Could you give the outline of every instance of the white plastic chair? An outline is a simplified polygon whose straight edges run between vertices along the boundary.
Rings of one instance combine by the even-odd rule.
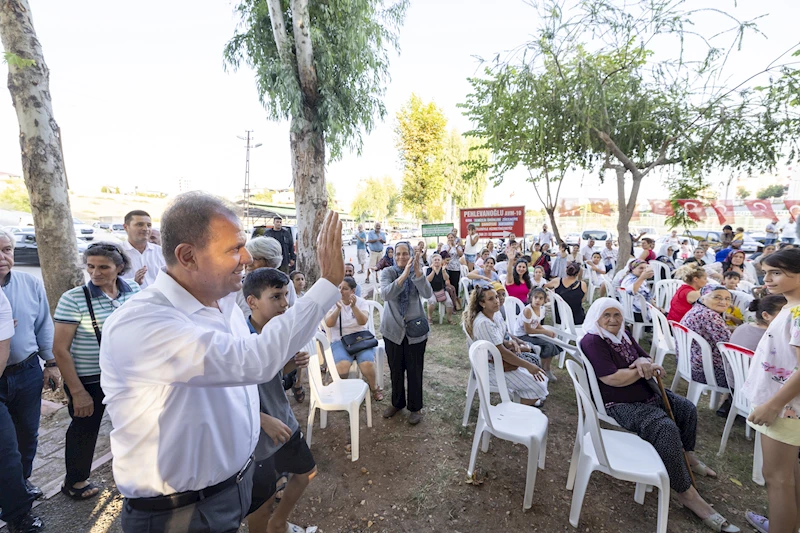
[[[663,366],[663,362],[667,354],[671,354],[676,355],[675,341],[673,337],[669,322],[664,314],[653,305],[647,303],[651,318],[653,329],[653,334],[650,353],[651,359],[657,364]]]
[[[517,318],[523,311],[525,304],[517,298],[512,296],[507,296],[504,303],[505,312],[507,328],[510,333],[514,331],[515,329]]]
[[[469,300],[469,294],[470,280],[466,276],[462,276],[459,281],[459,285],[457,293],[462,302],[462,304],[465,308],[468,304]]]
[[[648,265],[652,268],[654,272],[654,276],[652,282],[654,286],[660,281],[664,280],[671,279],[671,271],[669,265],[659,261],[653,260],[648,262]]]
[[[647,303],[642,295],[638,294],[632,295],[624,288],[620,287],[617,293],[623,308],[623,316],[625,323],[631,325],[633,337],[638,343],[643,331],[646,326],[652,326],[652,322],[646,319]],[[641,311],[643,322],[636,321],[633,306],[633,298],[639,299],[639,307]]]
[[[671,279],[669,280],[664,280],[660,281],[654,285],[655,305],[660,308],[668,312],[670,308],[671,302],[677,291],[680,286],[683,285],[683,281]]]
[[[583,502],[591,475],[596,470],[620,480],[636,483],[635,499],[637,503],[643,504],[647,485],[659,487],[657,529],[657,533],[666,533],[669,512],[670,488],[669,478],[663,462],[655,449],[650,443],[631,433],[601,428],[595,407],[584,384],[579,377],[583,371],[576,361],[567,361],[567,369],[572,379],[577,398],[578,410],[578,429],[576,439],[577,454],[573,452],[573,460],[577,459],[576,473],[574,479],[568,479],[567,490],[573,490],[569,521],[574,528],[578,527]],[[577,440],[581,440],[581,446],[577,446]]]
[[[594,403],[599,419],[604,422],[616,427],[621,427],[617,421],[607,414],[597,378],[592,364],[579,347],[579,353],[585,374],[584,374],[586,382],[582,379],[580,381],[585,388],[591,392],[591,397]]]
[[[462,426],[467,427],[471,410],[477,389],[477,382],[474,370],[470,368],[470,374],[468,380],[466,395],[466,401],[465,408],[462,420]],[[462,329],[465,335],[467,344],[467,349],[470,350],[474,342],[468,333],[467,333],[465,325],[462,324]],[[512,392],[512,401],[519,403],[520,399],[516,392]],[[499,389],[491,386],[490,393],[498,393]]]
[[[306,437],[307,445],[311,447],[313,426],[316,410],[320,408],[320,428],[324,429],[327,424],[327,411],[348,411],[350,420],[351,446],[351,461],[357,461],[359,457],[359,413],[361,403],[366,400],[366,410],[367,426],[372,428],[371,398],[368,385],[362,380],[341,379],[335,369],[335,363],[327,336],[322,332],[317,332],[315,336],[316,348],[323,353],[333,381],[328,385],[323,385],[322,376],[318,357],[310,357],[309,370],[309,379],[311,392]]]
[[[583,336],[583,332],[582,327],[575,325],[572,311],[568,304],[557,293],[553,292],[551,294],[555,307],[558,312],[558,317],[554,311],[553,316],[554,327],[549,329],[555,332],[561,341],[566,344],[573,342],[577,344]],[[567,353],[575,356],[575,349],[570,345],[571,350],[562,347],[562,351],[559,357],[559,368],[563,368]]]
[[[376,385],[381,388],[383,388],[384,382],[384,361],[386,357],[385,342],[383,338],[378,338],[378,345],[376,348]],[[380,322],[383,322],[383,305],[375,301],[368,301],[370,308],[369,316],[367,324],[369,331],[373,333],[377,338],[379,334],[375,327],[374,314],[377,311]]]
[[[730,381],[731,374],[736,385],[733,394],[732,402],[723,432],[718,455],[724,454],[730,434],[737,416],[748,417],[751,411],[750,402],[741,391],[749,371],[751,359],[755,353],[750,350],[735,344],[721,342],[716,344],[726,363],[726,374]],[[751,439],[752,428],[746,423],[746,438]]]
[[[473,441],[467,475],[472,476],[475,466],[479,444],[483,452],[487,452],[491,435],[512,442],[524,445],[528,448],[528,457],[523,510],[531,508],[537,471],[537,467],[543,470],[545,466],[548,418],[537,408],[512,402],[506,386],[501,356],[496,347],[489,342],[481,340],[474,342],[470,348],[469,354],[472,370],[477,378],[480,403],[480,410]],[[488,355],[492,355],[501,402],[495,405],[490,403],[490,396]]]
[[[670,389],[674,391],[680,379],[686,380],[689,384],[686,397],[697,407],[701,394],[707,391],[711,391],[711,396],[709,408],[716,409],[718,402],[719,394],[730,393],[730,389],[718,385],[715,377],[711,346],[703,337],[678,322],[670,321],[675,339],[678,362],[677,370]],[[691,347],[694,342],[700,347],[706,383],[697,382],[692,379],[691,364]]]

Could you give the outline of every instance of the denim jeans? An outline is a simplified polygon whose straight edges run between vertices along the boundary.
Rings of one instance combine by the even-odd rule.
[[[31,475],[33,460],[37,450],[39,422],[41,410],[41,396],[43,376],[38,357],[32,357],[11,371],[7,371],[0,379],[0,478],[2,485],[0,496],[1,519],[7,522],[31,510],[33,498],[26,490],[25,480]]]

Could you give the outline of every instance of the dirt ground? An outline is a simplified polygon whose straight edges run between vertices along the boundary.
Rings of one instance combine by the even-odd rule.
[[[477,470],[484,483],[478,486],[464,483],[479,402],[475,400],[468,428],[461,427],[469,365],[463,333],[460,326],[434,325],[425,360],[425,418],[419,426],[409,426],[405,411],[386,421],[380,416],[390,399],[373,403],[373,427],[368,429],[362,407],[359,461],[349,461],[345,447],[349,442],[349,426],[346,413],[329,413],[327,429],[320,429],[317,415],[311,447],[320,471],[294,513],[294,522],[304,526],[317,525],[320,532],[423,532],[572,531],[568,518],[572,493],[565,488],[577,423],[576,397],[566,370],[554,369],[559,381],[550,386],[551,395],[542,410],[550,420],[546,467],[537,477],[532,510],[522,511],[527,451],[525,447],[492,438],[489,453],[478,452]],[[724,421],[709,410],[706,396],[699,407],[698,456],[719,474],[719,479],[698,478],[698,490],[715,508],[744,531],[749,530],[743,515],[746,510],[766,511],[766,491],[751,481],[753,442],[746,440],[742,419],[736,423],[723,458],[717,457]],[[648,494],[642,507],[633,501],[634,486],[594,472],[584,502],[579,530],[591,532],[643,532],[656,530],[657,492]],[[114,487],[108,464],[93,474],[93,478],[104,483],[107,489],[95,501],[75,503],[59,495],[36,508],[53,532],[57,527],[61,532],[119,532],[120,497]],[[669,517],[669,532],[694,532],[707,531],[693,515],[672,499]],[[306,429],[308,402],[298,405],[291,399],[302,430]],[[685,395],[685,385],[678,392]]]

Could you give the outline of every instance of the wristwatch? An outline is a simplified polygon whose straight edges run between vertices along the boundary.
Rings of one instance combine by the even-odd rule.
[[[56,365],[58,364],[54,361],[48,361],[44,363],[44,367],[46,368],[50,368],[58,366]]]

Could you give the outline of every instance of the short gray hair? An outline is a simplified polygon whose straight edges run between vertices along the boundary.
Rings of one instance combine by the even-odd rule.
[[[191,191],[177,196],[164,211],[161,220],[162,252],[168,266],[176,264],[175,250],[181,244],[190,244],[200,248],[205,247],[211,236],[211,220],[216,216],[222,216],[238,221],[238,216],[221,198],[199,191]]]
[[[5,238],[9,240],[11,245],[12,251],[15,247],[15,238],[13,234],[6,230],[2,228],[0,228],[0,238]]]
[[[280,243],[274,238],[265,236],[261,236],[250,240],[245,245],[248,252],[252,255],[254,259],[262,259],[268,263],[267,267],[278,268],[283,262],[282,248]]]

